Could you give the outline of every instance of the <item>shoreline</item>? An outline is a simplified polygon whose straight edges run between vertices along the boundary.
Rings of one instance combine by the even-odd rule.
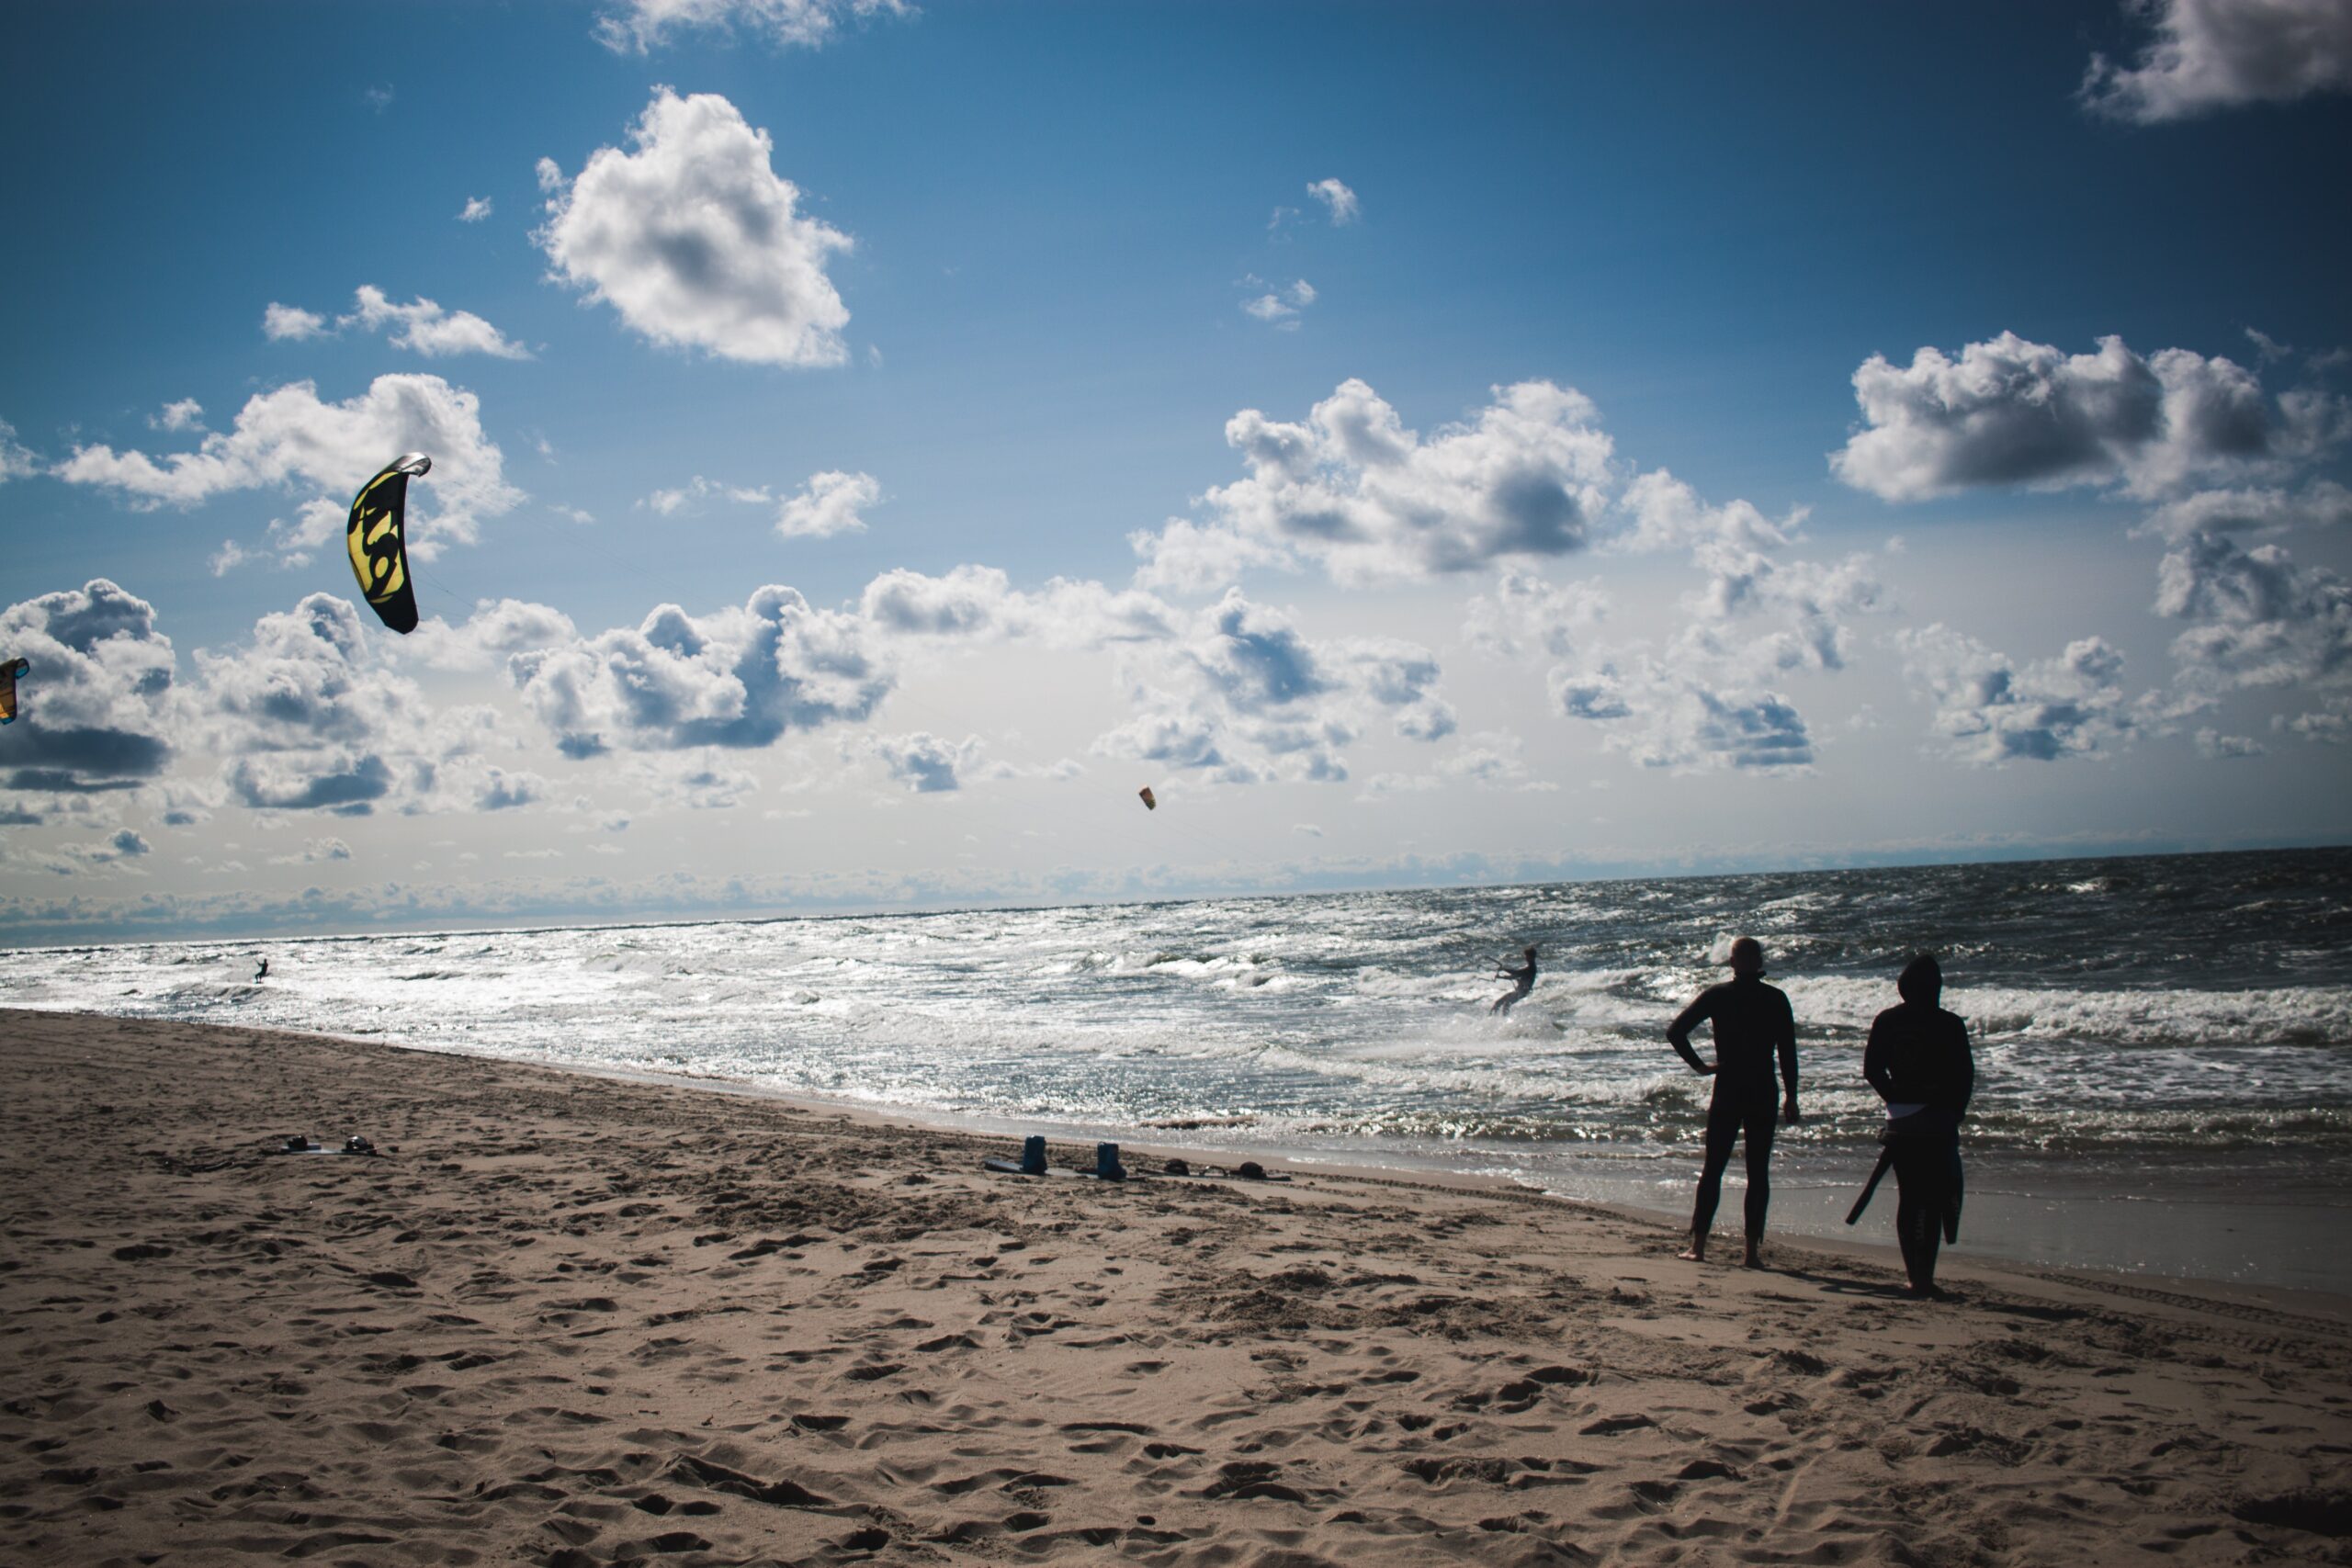
[[[2010,1151],[1970,1156],[1968,1209],[1961,1241],[1943,1249],[1944,1265],[2302,1296],[2352,1302],[2352,1258],[2333,1246],[2325,1227],[2296,1223],[2295,1217],[2319,1209],[2352,1217],[2352,1196],[2314,1184],[2283,1199],[2252,1199],[2219,1181],[2159,1193],[2114,1190],[2111,1171],[2084,1170],[2072,1156],[2022,1156]],[[1654,1161],[1639,1177],[1611,1176],[1608,1156],[1581,1153],[1549,1168],[1464,1169],[1403,1150],[1305,1148],[1281,1142],[1220,1143],[1211,1128],[1134,1128],[877,1106],[782,1091],[739,1078],[584,1065],[559,1058],[481,1055],[450,1047],[373,1041],[388,1048],[528,1065],[559,1072],[771,1100],[814,1112],[1017,1145],[1026,1133],[1044,1132],[1054,1144],[1113,1142],[1138,1156],[1278,1160],[1287,1168],[1452,1188],[1499,1187],[1611,1211],[1680,1232],[1696,1179],[1696,1158]],[[1773,1239],[1855,1253],[1900,1268],[1891,1231],[1895,1189],[1887,1183],[1858,1228],[1842,1220],[1861,1182],[1856,1150],[1817,1151],[1784,1147],[1774,1154]],[[1725,1178],[1716,1235],[1736,1224],[1744,1175],[1736,1159]],[[1456,1157],[1489,1154],[1499,1166],[1521,1150],[1464,1145]],[[2031,1175],[2026,1186],[2007,1189],[1996,1183],[2018,1171]],[[2195,1226],[2178,1224],[2184,1208],[2197,1214]],[[2209,1269],[2177,1266],[2185,1259],[2209,1259]]]
[[[1005,1140],[685,1084],[318,1036],[73,1014],[0,1011],[0,1518],[29,1561],[209,1568],[271,1555],[374,1563],[741,1563],[1097,1562],[1106,1549],[1148,1565],[1902,1561],[2215,1562],[2337,1552],[2352,1509],[2339,1458],[2352,1444],[2352,1300],[2173,1280],[2119,1282],[1954,1261],[1952,1302],[1906,1303],[1884,1248],[1774,1240],[1764,1270],[1678,1262],[1670,1224],[1487,1180],[1295,1168],[1291,1181],[996,1178],[978,1168]],[[290,1132],[375,1139],[379,1157],[270,1154]]]

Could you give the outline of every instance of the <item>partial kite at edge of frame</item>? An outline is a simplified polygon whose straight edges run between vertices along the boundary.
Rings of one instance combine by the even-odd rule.
[[[22,657],[0,658],[0,726],[15,721],[18,711],[17,680],[30,671],[29,661]]]

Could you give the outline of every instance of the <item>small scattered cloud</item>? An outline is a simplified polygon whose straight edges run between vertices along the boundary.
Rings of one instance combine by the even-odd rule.
[[[329,836],[307,839],[300,852],[271,857],[271,864],[311,864],[348,862],[354,859],[352,848],[347,841],[338,837]]]
[[[2303,693],[2322,703],[2324,713],[2352,714],[2352,585],[2325,567],[2300,565],[2279,544],[2245,545],[2224,534],[2195,532],[2180,541],[2159,563],[2156,614],[2190,622],[2171,645],[2180,685],[2193,705],[2241,689],[2279,689]]]
[[[1243,301],[1240,308],[1244,313],[1284,331],[1298,330],[1300,312],[1317,300],[1317,290],[1304,279],[1295,280],[1287,286],[1277,288],[1269,288],[1260,278],[1245,278],[1245,287],[1267,290]]]
[[[881,501],[879,483],[870,474],[830,470],[812,475],[800,491],[782,502],[775,527],[781,537],[827,537],[847,533],[863,533],[867,528],[861,513]]]
[[[469,197],[458,215],[458,221],[468,223],[478,223],[492,216],[493,202],[490,197]]]
[[[668,43],[674,33],[699,30],[729,34],[740,29],[779,48],[820,49],[835,38],[845,19],[863,23],[876,16],[905,17],[917,14],[909,0],[623,0],[598,17],[593,34],[616,53],[642,54]]]
[[[2094,53],[2078,92],[2089,112],[2132,124],[2147,125],[2180,120],[2256,103],[2289,103],[2315,94],[2352,88],[2352,0],[2127,0],[2126,13],[2147,18],[2154,33],[2131,61],[2120,62]]]
[[[1360,218],[1361,207],[1356,193],[1338,178],[1327,178],[1309,183],[1306,188],[1308,194],[1324,206],[1333,225],[1343,226],[1354,223]]]
[[[962,776],[969,773],[984,755],[984,747],[978,738],[967,736],[962,742],[951,742],[924,731],[900,736],[876,736],[868,741],[869,751],[883,762],[892,779],[916,794],[956,792],[961,787]]]
[[[772,170],[773,141],[723,96],[705,93],[682,97],[661,87],[629,133],[636,151],[601,147],[569,185],[551,160],[539,163],[540,185],[550,192],[547,222],[535,234],[558,279],[616,310],[629,327],[654,342],[745,362],[802,367],[838,366],[848,358],[840,333],[850,316],[825,268],[834,254],[852,248],[850,236],[797,211],[799,191]]]
[[[34,454],[17,443],[16,428],[5,420],[0,420],[0,483],[17,478],[28,477],[40,471],[41,467]]]
[[[2022,664],[1940,623],[1895,634],[1906,674],[1937,705],[1933,730],[1953,757],[1991,767],[2015,761],[2047,761],[2108,754],[2132,735],[2139,722],[2120,686],[2122,656],[2098,636],[2073,641],[2058,658]]]
[[[2144,518],[2141,530],[2178,543],[2199,533],[2233,534],[2275,533],[2296,529],[2321,529],[2352,525],[2352,490],[2333,480],[2314,479],[2293,491],[2278,486],[2212,490],[2191,493],[2155,508]]]
[[[322,315],[272,300],[266,308],[263,322],[264,334],[272,341],[303,341],[322,335],[327,331],[327,322]]]
[[[467,310],[447,310],[434,300],[421,297],[408,304],[396,304],[373,285],[363,285],[356,291],[356,312],[338,319],[338,326],[358,325],[368,332],[390,328],[390,343],[430,358],[473,353],[516,360],[532,358],[529,350],[505,338],[490,321]]]
[[[775,499],[767,488],[732,485],[696,474],[682,486],[653,491],[636,504],[665,518],[698,510],[702,502],[716,498],[737,503],[772,504]]]
[[[193,399],[183,399],[165,404],[159,412],[149,419],[151,427],[172,432],[199,431],[203,429],[201,404]]]
[[[2193,742],[2198,754],[2209,760],[2241,760],[2265,755],[2267,750],[2260,742],[2249,737],[2224,734],[2211,728],[2202,728],[2194,732]]]
[[[1432,742],[1454,731],[1455,713],[1439,693],[1441,668],[1435,654],[1421,646],[1395,638],[1335,638],[1318,643],[1303,636],[1287,614],[1252,602],[1236,589],[1201,613],[1171,640],[1129,644],[1120,653],[1131,718],[1094,741],[1095,754],[1202,773],[1218,782],[1238,784],[1274,780],[1335,783],[1348,778],[1347,751],[1374,723],[1385,723],[1403,738]]]
[[[370,109],[379,114],[385,112],[395,101],[395,89],[390,84],[370,85],[364,89],[361,96],[363,101]]]

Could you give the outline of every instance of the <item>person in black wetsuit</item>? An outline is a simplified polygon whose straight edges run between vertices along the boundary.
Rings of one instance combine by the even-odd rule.
[[[1963,1020],[1939,1007],[1941,968],[1933,954],[1919,954],[1904,968],[1896,985],[1903,1002],[1879,1014],[1871,1026],[1863,1058],[1863,1075],[1886,1102],[1889,1120],[1883,1137],[1900,1191],[1895,1226],[1913,1297],[1940,1297],[1934,1277],[1939,1245],[1956,1237],[1962,1182],[1957,1134],[1974,1088],[1973,1057]]]
[[[1694,1205],[1690,1246],[1680,1257],[1702,1262],[1724,1175],[1736,1144],[1746,1139],[1745,1266],[1758,1269],[1770,1200],[1769,1166],[1777,1114],[1793,1125],[1799,1122],[1797,1059],[1792,1013],[1785,993],[1762,982],[1763,952],[1755,939],[1742,937],[1734,942],[1728,957],[1734,978],[1708,987],[1672,1021],[1667,1034],[1671,1044],[1695,1072],[1715,1077],[1706,1124],[1704,1162]],[[1703,1020],[1713,1020],[1716,1060],[1703,1062],[1690,1043],[1690,1030]]]
[[[1513,1006],[1531,992],[1536,977],[1536,947],[1530,945],[1524,949],[1524,964],[1521,968],[1498,964],[1497,974],[1514,981],[1514,989],[1496,1000],[1490,1007],[1490,1013],[1509,1014]]]

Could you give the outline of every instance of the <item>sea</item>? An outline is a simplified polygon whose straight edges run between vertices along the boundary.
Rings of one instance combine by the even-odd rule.
[[[1504,1178],[1544,1191],[1687,1218],[1708,1086],[1669,1051],[1665,1024],[1720,968],[1734,936],[1757,936],[1799,1022],[1804,1122],[1781,1129],[1773,1176],[1777,1231],[1886,1243],[1893,1184],[1856,1228],[1843,1215],[1873,1162],[1883,1111],[1859,1073],[1864,1038],[1909,955],[1935,952],[1974,1046],[1978,1089],[1966,1129],[1969,1199],[1958,1251],[2029,1264],[2352,1292],[2352,849],[2338,848],[682,923],[83,946],[17,952],[0,963],[0,1005],[289,1029],[613,1073],[662,1075],[968,1128],[1250,1157]],[[1538,984],[1505,1016],[1498,962],[1537,945]],[[1718,1224],[1737,1224],[1737,1160]]]

